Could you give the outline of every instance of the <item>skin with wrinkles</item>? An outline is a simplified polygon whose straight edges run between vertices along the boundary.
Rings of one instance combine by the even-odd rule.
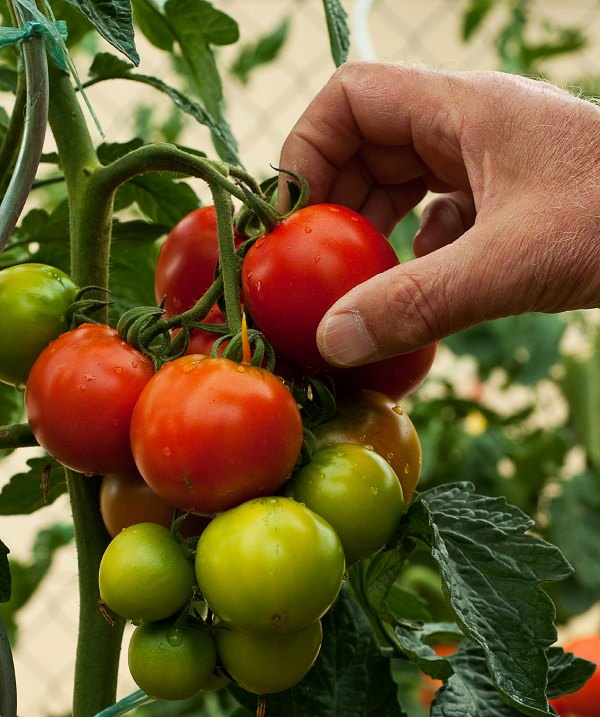
[[[427,202],[413,246],[416,258],[362,283],[336,302],[321,321],[317,337],[321,354],[334,365],[356,365],[416,349],[450,334],[486,320],[533,311],[555,312],[600,306],[600,107],[547,83],[496,72],[446,72],[396,64],[353,62],[339,68],[305,111],[283,145],[279,166],[299,172],[310,182],[310,202],[337,202],[362,212],[387,234],[399,219],[431,193],[439,195]],[[280,204],[286,205],[286,190],[282,179]]]

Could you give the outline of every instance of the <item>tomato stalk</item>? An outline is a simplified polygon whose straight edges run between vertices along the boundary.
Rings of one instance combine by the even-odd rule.
[[[33,447],[38,445],[36,440],[33,435],[29,426],[27,423],[0,426],[0,450],[11,450],[22,447]]]

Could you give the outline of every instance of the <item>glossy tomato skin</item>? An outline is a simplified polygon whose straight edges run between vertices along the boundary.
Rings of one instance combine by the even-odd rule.
[[[340,443],[323,447],[314,452],[310,462],[295,473],[286,486],[286,494],[305,505],[326,520],[334,528],[343,546],[347,565],[352,564],[381,550],[392,537],[397,529],[405,508],[401,485],[398,477],[389,463],[372,449],[355,443]]]
[[[98,579],[100,596],[108,608],[118,615],[136,621],[155,621],[168,618],[181,610],[192,597],[195,582],[194,565],[184,554],[181,546],[165,527],[154,523],[140,523],[125,528],[109,543],[101,559]]]
[[[419,479],[422,463],[422,452],[419,437],[413,424],[403,407],[382,393],[365,389],[357,389],[344,392],[337,396],[337,414],[333,419],[313,429],[317,448],[330,444],[345,443],[356,443],[373,448],[375,452],[387,460],[397,474],[401,484],[405,503],[409,504]]]
[[[219,660],[234,682],[247,691],[257,694],[272,694],[291,688],[303,679],[314,663],[319,653],[322,641],[322,627],[319,620],[302,630],[290,633],[271,635],[257,635],[240,632],[229,628],[216,630],[215,637]]]
[[[129,470],[134,467],[129,438],[129,429],[133,408],[142,390],[153,375],[153,366],[148,358],[120,338],[115,330],[105,325],[85,324],[63,334],[49,345],[36,360],[30,372],[26,386],[25,405],[28,422],[38,443],[59,461],[72,470],[87,474],[103,474]]]
[[[38,263],[28,263],[8,267],[0,271],[0,366],[0,381],[12,385],[24,385],[32,365],[39,354],[51,341],[69,328],[67,322],[67,310],[75,298],[78,289],[69,276],[54,267]]]
[[[581,658],[585,659],[596,664],[596,669],[585,685],[575,692],[563,695],[556,700],[549,701],[555,708],[559,714],[568,717],[572,715],[579,717],[597,717],[600,705],[600,634],[592,634],[573,639],[564,645],[565,652],[570,652]]]
[[[125,528],[138,523],[149,522],[156,523],[170,529],[176,514],[176,509],[161,499],[144,480],[136,469],[104,475],[100,485],[100,509],[103,522],[110,536],[115,537]],[[179,532],[185,537],[199,536],[208,523],[209,518],[188,514],[182,520],[179,526]]]
[[[272,634],[291,632],[305,628],[320,619],[331,606],[339,592],[345,571],[345,559],[340,541],[334,530],[325,520],[303,505],[289,498],[279,496],[253,499],[215,517],[199,539],[195,558],[196,576],[202,594],[209,606],[222,622],[240,631],[255,634]]]
[[[193,624],[175,626],[173,619],[163,621],[144,623],[136,627],[131,637],[128,650],[128,663],[130,672],[137,685],[147,694],[156,699],[179,700],[190,697],[202,689],[205,683],[210,682],[216,663],[216,650],[212,634],[201,626]]]
[[[320,204],[303,207],[284,219],[274,230],[257,240],[245,256],[242,267],[242,289],[245,305],[257,326],[277,350],[306,369],[321,370],[329,367],[318,351],[316,341],[316,329],[322,317],[335,301],[356,285],[396,265],[398,260],[392,247],[382,233],[363,216],[348,208],[333,204]]]
[[[131,444],[138,469],[153,490],[167,502],[185,511],[209,515],[225,510],[253,497],[277,492],[294,469],[304,437],[299,409],[288,388],[273,374],[264,369],[222,358],[214,358],[198,355],[186,355],[165,364],[156,374],[142,393],[134,409],[131,426]]]
[[[330,368],[330,372],[336,384],[343,389],[362,388],[378,391],[397,401],[409,395],[421,385],[429,373],[437,353],[438,341],[415,351],[381,360],[376,362],[359,366],[344,368]]]
[[[165,300],[164,308],[166,317],[174,316],[192,307],[203,295],[213,282],[218,261],[218,243],[216,211],[214,206],[208,205],[196,209],[181,219],[172,229],[161,247],[155,271],[155,297],[158,304]],[[236,236],[236,245],[240,243],[242,237]]]

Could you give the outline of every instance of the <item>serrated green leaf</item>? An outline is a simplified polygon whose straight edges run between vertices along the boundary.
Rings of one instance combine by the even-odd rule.
[[[347,14],[340,1],[341,0],[323,0],[329,36],[332,57],[336,66],[339,66],[347,60],[350,44],[350,33],[347,21]]]
[[[174,181],[173,177],[165,174],[154,173],[150,175],[142,175],[127,184],[127,189],[142,212],[149,220],[157,224],[171,228],[181,219],[199,206],[199,201],[197,196],[190,185],[185,182]]]
[[[391,677],[389,660],[382,655],[374,638],[368,621],[363,612],[344,590],[339,599],[323,620],[324,634],[321,652],[313,668],[299,685],[287,691],[269,696],[267,701],[269,717],[289,717],[293,715],[316,717],[329,717],[334,714],[346,717],[402,717],[406,715],[397,702],[397,688]],[[240,702],[250,709],[256,709],[256,698],[240,691],[234,691]]]
[[[544,692],[548,667],[545,651],[556,639],[554,606],[548,595],[540,587],[541,582],[562,580],[573,572],[558,548],[530,534],[533,522],[527,515],[501,498],[488,498],[474,493],[471,484],[449,484],[420,494],[418,502],[422,508],[414,504],[408,511],[425,509],[429,516],[431,531],[430,538],[432,555],[438,564],[444,587],[458,622],[467,635],[482,647],[494,682],[507,700],[524,712],[531,715],[544,714],[546,701]]]
[[[0,515],[23,515],[30,514],[52,503],[67,490],[64,474],[64,469],[54,459],[44,456],[27,460],[28,471],[13,475],[0,492]]]
[[[115,78],[129,79],[152,87],[168,96],[177,107],[200,123],[209,128],[214,137],[218,140],[221,158],[232,164],[240,164],[237,143],[227,123],[221,118],[215,119],[214,115],[177,89],[167,84],[158,78],[137,73],[131,72],[129,66],[124,63],[117,61],[110,55],[101,54],[96,57],[89,71],[97,82]]]
[[[395,634],[402,651],[425,673],[436,679],[447,680],[453,672],[451,665],[447,658],[437,654],[431,645],[436,644],[460,643],[465,636],[454,623],[429,623],[409,625],[405,623],[395,625]]]
[[[89,21],[103,38],[132,61],[135,65],[139,64],[139,56],[136,49],[131,7],[131,0],[67,0],[72,6],[78,9]]]
[[[0,603],[6,602],[10,599],[12,584],[10,568],[8,559],[9,549],[0,539]]]
[[[254,43],[243,46],[230,68],[230,72],[244,84],[248,82],[251,72],[258,67],[273,61],[279,54],[287,38],[290,24],[289,18],[284,18],[272,31],[261,37]]]
[[[598,548],[598,527],[600,523],[600,475],[594,471],[588,471],[563,482],[561,495],[553,499],[550,505],[551,518],[550,537],[561,549],[574,568],[578,582],[587,589],[600,590],[600,552]]]
[[[561,647],[552,647],[548,650],[549,668],[549,678],[547,692],[549,698],[555,698],[565,694],[573,692],[581,688],[596,670],[595,664],[564,651]]]

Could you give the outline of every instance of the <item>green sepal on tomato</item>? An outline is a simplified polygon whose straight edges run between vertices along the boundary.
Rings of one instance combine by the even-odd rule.
[[[132,411],[143,389],[154,374],[152,362],[142,353],[121,339],[115,329],[103,324],[84,324],[62,334],[41,352],[30,371],[26,385],[25,404],[27,419],[37,441],[47,452],[68,468],[86,474],[104,474],[133,469],[134,465],[129,436]]]
[[[26,263],[8,267],[0,271],[0,381],[15,386],[24,385],[34,361],[46,346],[69,328],[67,312],[76,297],[78,288],[68,275],[54,267],[39,263]]]
[[[299,409],[290,391],[279,378],[265,369],[219,357],[185,355],[163,365],[148,383],[136,403],[131,422],[131,445],[138,469],[151,488],[168,503],[185,511],[205,515],[221,512],[252,498],[277,493],[292,472],[299,457],[303,440],[303,427]]]
[[[342,369],[333,368],[320,355],[316,341],[317,328],[326,311],[351,288],[399,264],[396,254],[384,235],[365,217],[349,208],[334,204],[317,204],[303,207],[281,221],[274,229],[257,240],[246,253],[242,266],[242,292],[245,305],[254,322],[278,352],[292,360],[309,373],[328,372],[340,383],[382,391],[396,401],[415,390],[430,370],[437,348],[435,343],[418,351],[387,359],[365,367]]]

